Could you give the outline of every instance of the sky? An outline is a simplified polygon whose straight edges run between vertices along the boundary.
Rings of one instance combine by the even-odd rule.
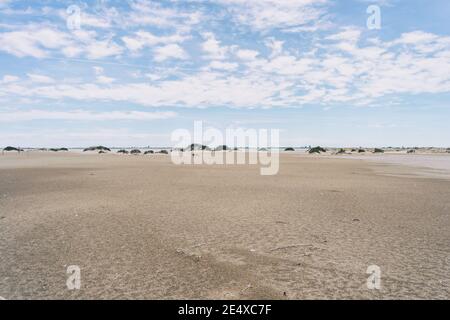
[[[450,147],[450,29],[449,24],[450,0],[175,0],[155,1],[145,0],[31,1],[0,0],[0,148],[9,145],[24,147],[83,147],[93,145],[122,146],[171,146],[171,133],[178,129],[193,130],[194,121],[203,121],[205,128],[279,129],[281,146],[321,145],[330,147],[351,146],[427,146]]]

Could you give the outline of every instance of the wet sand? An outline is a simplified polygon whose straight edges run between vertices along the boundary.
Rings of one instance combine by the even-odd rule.
[[[414,176],[431,177],[443,179],[450,179],[450,154],[446,153],[439,153],[435,154],[425,153],[407,154],[397,153],[375,154],[368,153],[363,155],[355,154],[348,155],[330,156],[333,158],[360,160],[370,161],[376,163],[381,164],[383,168],[382,172],[386,174],[389,172],[393,175],[401,175],[406,176],[410,175]],[[386,169],[385,164],[391,164],[391,170]],[[405,166],[410,167],[410,170],[405,170]]]
[[[32,152],[24,154],[0,156],[0,296],[9,299],[151,299],[200,298],[235,299],[391,299],[404,298],[450,299],[450,181],[441,177],[415,175],[416,168],[361,160],[302,155],[282,155],[279,175],[261,177],[258,166],[176,166],[164,155],[140,156],[61,154]],[[66,286],[66,269],[69,264],[81,267],[81,290],[69,291]],[[381,290],[367,290],[368,265],[378,265],[381,269]]]

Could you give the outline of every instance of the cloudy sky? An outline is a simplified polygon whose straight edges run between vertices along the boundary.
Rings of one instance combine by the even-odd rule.
[[[222,129],[229,127],[281,129],[281,145],[372,146],[450,146],[450,28],[448,23],[450,0],[176,0],[156,1],[144,0],[38,1],[0,0],[0,146],[84,146],[102,144],[113,146],[170,146],[170,133],[178,128],[192,129],[194,120],[202,120],[206,125]],[[367,22],[372,17],[371,5],[378,5],[381,15],[381,28],[369,28]]]

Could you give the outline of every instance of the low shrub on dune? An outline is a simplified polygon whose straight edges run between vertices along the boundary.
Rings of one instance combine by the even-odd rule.
[[[152,150],[147,150],[149,151],[145,151],[144,153],[145,154],[143,155],[154,154],[154,151]]]
[[[82,151],[84,152],[91,151],[102,151],[106,152],[106,151],[110,152],[111,150],[109,148],[102,146],[91,146],[93,147],[86,148]]]
[[[217,147],[213,150],[218,151],[225,151],[230,149],[225,145],[222,145]]]
[[[315,154],[315,153],[319,154],[323,152],[325,152],[323,153],[327,152],[327,150],[319,146],[312,148],[308,151],[310,155],[311,154]]]
[[[129,152],[127,150],[123,149],[120,150],[116,152],[118,153],[125,154],[129,154]]]
[[[379,148],[375,148],[373,152],[376,153],[384,153],[384,150]]]
[[[8,146],[4,148],[3,151],[12,151],[21,152],[25,150],[18,148],[17,148],[10,146]]]
[[[211,149],[208,146],[194,143],[192,144],[183,150],[190,151],[196,151],[203,150],[201,151],[209,150]]]
[[[287,147],[289,148],[285,148],[284,151],[289,152],[295,151],[295,149],[291,147]]]
[[[68,151],[68,149],[66,148],[50,148],[52,149],[48,149],[53,152]]]
[[[138,155],[136,154],[141,154],[141,151],[138,149],[133,149],[135,150],[131,150],[130,153],[131,154]]]

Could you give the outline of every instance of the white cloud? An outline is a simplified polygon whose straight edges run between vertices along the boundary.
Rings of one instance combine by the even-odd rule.
[[[166,7],[153,1],[147,1],[139,0],[137,1],[130,1],[129,3],[131,7],[131,12],[123,14],[121,19],[118,20],[125,26],[153,26],[161,28],[171,28],[184,33],[188,33],[193,26],[200,23],[203,16],[201,11],[189,11],[173,7]]]
[[[401,35],[402,36],[393,43],[400,44],[410,44],[429,43],[439,38],[435,35],[430,33],[428,33],[421,31],[415,31],[413,32],[405,33]]]
[[[203,36],[205,40],[202,44],[202,49],[207,53],[206,57],[210,59],[218,60],[225,59],[227,53],[229,52],[230,48],[226,46],[221,46],[220,42],[218,41],[213,33],[209,32],[205,33]]]
[[[0,31],[0,50],[19,57],[52,58],[70,57],[82,62],[93,62],[84,60],[104,59],[93,64],[102,66],[95,67],[95,81],[70,84],[64,78],[53,76],[57,81],[42,75],[29,74],[30,81],[2,81],[0,96],[9,97],[131,102],[149,106],[183,106],[194,107],[221,106],[244,107],[298,106],[306,103],[327,104],[346,102],[363,103],[391,94],[441,93],[450,91],[450,38],[422,31],[404,33],[389,41],[366,37],[366,30],[349,26],[314,34],[299,47],[294,46],[291,37],[277,31],[314,29],[326,14],[328,1],[298,0],[265,0],[255,1],[233,0],[214,0],[223,10],[214,11],[210,16],[204,14],[203,2],[172,0],[170,4],[139,0],[131,3],[132,11],[116,15],[108,11],[104,21],[95,21],[99,16],[92,13],[86,13],[88,23],[81,30],[71,31],[48,24],[32,24],[25,26],[9,25]],[[131,64],[124,77],[114,79],[105,75],[103,69],[111,65],[127,64]],[[228,12],[238,24],[230,26],[230,30],[237,30],[236,34],[219,32],[225,30],[213,24],[229,18]],[[150,63],[138,55],[148,48],[156,62],[165,62],[164,67]],[[240,38],[243,24],[261,32],[251,33],[252,39]],[[141,76],[129,80],[130,74],[143,75],[148,79],[140,82]],[[185,60],[193,57],[189,64],[172,60]],[[103,29],[108,24],[112,29]],[[194,25],[197,32],[191,32]]]
[[[96,81],[101,84],[109,84],[113,83],[116,79],[109,77],[101,75],[99,75],[98,77],[97,75]]]
[[[78,30],[71,33],[61,31],[55,28],[31,24],[33,25],[22,26],[19,30],[0,33],[0,50],[18,57],[24,57],[28,56],[36,58],[46,58],[60,53],[67,57],[76,57],[82,54],[91,59],[96,59],[120,55],[124,49],[112,40],[108,39],[99,39],[96,32],[82,30]]]
[[[104,40],[106,41],[95,41],[91,43],[85,48],[86,52],[88,58],[93,59],[98,59],[107,57],[120,55],[123,51],[123,48],[118,45],[112,41]]]
[[[287,29],[301,26],[303,27],[308,26],[316,30],[318,22],[322,22],[322,17],[325,13],[325,6],[329,2],[326,0],[260,0],[256,1],[240,0],[216,0],[216,2],[226,5],[236,22],[249,26],[258,31],[263,31],[274,28]]]
[[[55,82],[54,79],[51,78],[47,76],[43,75],[36,74],[32,74],[28,73],[27,75],[30,80],[35,83],[48,84],[54,83]]]
[[[16,76],[10,75],[4,75],[2,81],[4,83],[8,83],[17,82],[20,78]]]
[[[175,34],[168,36],[157,36],[149,32],[143,31],[138,31],[132,36],[126,36],[122,37],[122,40],[125,44],[128,49],[135,52],[140,50],[146,47],[152,47],[156,45],[161,45],[174,44],[183,42],[189,38],[188,36],[179,34]]]
[[[85,28],[85,27],[104,28],[111,28],[112,24],[111,17],[103,15],[102,16],[98,15],[90,14],[86,12],[82,11],[81,13],[80,22],[80,27]]]
[[[34,30],[30,27],[20,31],[16,31],[0,33],[0,50],[19,57],[32,56],[30,57],[41,58],[48,56],[47,49],[52,49],[59,48],[68,43],[67,37],[62,33],[49,28],[45,28]]]
[[[358,42],[359,39],[361,35],[361,31],[355,28],[349,27],[343,28],[343,31],[340,32],[327,37],[325,38],[329,40],[342,41],[354,43]]]
[[[397,94],[440,93],[450,91],[450,42],[446,36],[430,35],[404,34],[390,42],[385,42],[378,40],[366,41],[367,45],[361,45],[359,32],[352,29],[345,29],[327,37],[318,46],[322,51],[315,50],[307,51],[297,54],[284,51],[281,43],[276,44],[270,43],[273,48],[268,58],[262,57],[255,52],[240,54],[244,59],[241,65],[232,60],[214,60],[209,62],[202,69],[178,73],[165,69],[163,73],[151,74],[152,83],[125,83],[106,81],[101,83],[33,85],[18,83],[5,84],[0,89],[0,95],[60,100],[65,99],[92,101],[114,101],[129,102],[147,106],[210,107],[214,106],[253,107],[297,106],[308,103],[325,104],[348,102],[359,104],[366,104],[386,95]],[[186,54],[182,48],[175,44],[156,48],[155,53],[157,62],[171,58],[187,58]],[[425,55],[422,47],[425,43],[429,51]],[[173,75],[175,79],[167,80],[168,75]],[[241,50],[230,50],[238,55]],[[232,73],[239,68],[239,74]]]
[[[159,62],[165,61],[165,60],[173,58],[174,59],[187,59],[188,55],[187,54],[183,48],[176,44],[171,44],[164,46],[155,48],[154,50],[155,54],[155,60]]]
[[[96,75],[100,75],[103,74],[104,70],[104,68],[100,66],[94,66],[93,68],[94,72]]]
[[[99,85],[90,83],[79,85],[51,85],[26,88],[22,86],[6,86],[0,90],[10,95],[17,95],[31,97],[39,97],[43,99],[71,99],[81,101],[115,101],[135,103],[146,106],[178,106],[197,107],[228,106],[247,107],[277,105],[276,101],[271,98],[287,86],[283,83],[278,83],[266,78],[244,78],[232,76],[222,79],[214,73],[205,72],[200,74],[189,76],[179,80],[162,81],[155,85],[143,83]]]
[[[259,52],[254,50],[242,49],[241,49],[236,52],[237,57],[243,60],[254,60],[259,54]]]
[[[216,61],[212,61],[209,65],[210,68],[215,69],[230,71],[232,71],[238,68],[239,65],[236,63],[230,62]]]
[[[266,46],[269,47],[272,51],[271,55],[270,53],[270,58],[272,58],[279,55],[283,52],[283,49],[284,41],[277,40],[273,38],[267,38],[265,42]]]

